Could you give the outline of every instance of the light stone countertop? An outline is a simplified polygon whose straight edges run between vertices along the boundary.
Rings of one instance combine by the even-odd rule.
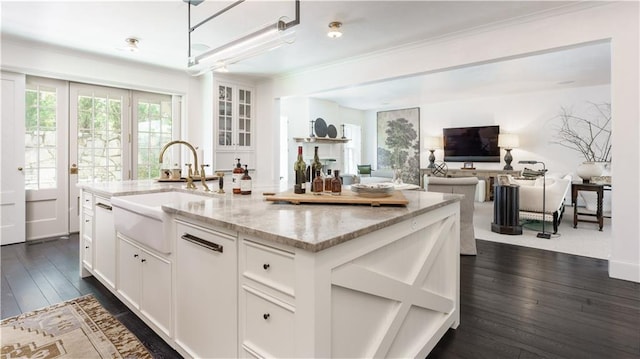
[[[265,201],[262,192],[279,192],[287,189],[266,189],[254,188],[251,195],[233,195],[229,189],[226,194],[204,193],[199,185],[196,191],[185,190],[185,183],[146,181],[125,181],[107,183],[79,184],[78,186],[95,194],[107,197],[129,195],[174,190],[203,195],[203,201],[172,205],[162,205],[163,211],[220,227],[313,252],[317,252],[341,243],[458,201],[463,197],[461,195],[436,193],[420,191],[402,191],[409,202],[408,206],[385,206],[375,207],[362,205],[308,204],[295,204]],[[217,188],[217,182],[208,182],[210,189]]]

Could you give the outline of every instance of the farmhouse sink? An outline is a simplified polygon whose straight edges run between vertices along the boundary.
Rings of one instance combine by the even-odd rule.
[[[111,197],[111,202],[113,209],[115,227],[118,232],[129,238],[165,254],[171,253],[173,234],[171,216],[162,210],[162,205],[178,205],[193,202],[201,202],[211,198],[203,195],[173,191]]]

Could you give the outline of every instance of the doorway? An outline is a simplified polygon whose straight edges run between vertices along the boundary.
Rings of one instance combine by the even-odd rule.
[[[117,88],[27,76],[25,120],[26,128],[25,158],[26,218],[26,240],[32,240],[57,236],[79,231],[79,183],[91,183],[153,178],[157,177],[158,155],[163,143],[180,136],[180,112],[174,110],[179,107],[181,96],[143,92]]]

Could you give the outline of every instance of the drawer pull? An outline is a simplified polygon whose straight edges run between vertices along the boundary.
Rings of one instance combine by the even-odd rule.
[[[108,205],[101,203],[97,203],[96,206],[97,206],[104,209],[111,211],[112,211],[112,207]]]
[[[218,252],[223,253],[223,246],[216,243],[210,242],[200,238],[187,233],[186,233],[181,236],[181,238],[197,245],[199,245],[205,248]]]
[[[263,316],[264,320],[268,320],[270,318],[270,314],[268,313],[267,313],[263,314]]]
[[[146,262],[146,259],[142,258],[144,259],[141,259],[142,264],[143,263]]]
[[[270,264],[265,263],[264,265],[263,263],[263,268],[265,271],[269,269],[270,268]]]
[[[133,257],[136,258],[140,256],[138,254],[134,254]]]
[[[89,246],[85,246],[85,249],[89,249]]]

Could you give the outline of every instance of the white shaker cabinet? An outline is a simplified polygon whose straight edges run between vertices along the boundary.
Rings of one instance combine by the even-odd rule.
[[[147,320],[167,335],[171,336],[172,320],[172,309],[171,262],[167,259],[159,256],[131,241],[118,235],[118,293],[134,307],[142,313]]]
[[[176,220],[176,304],[176,323],[175,340],[178,345],[191,356],[197,358],[228,358],[237,357],[237,253],[235,236]]]
[[[81,198],[82,208],[80,214],[81,214],[80,237],[80,266],[82,269],[81,275],[84,277],[91,275],[89,271],[93,269],[93,240],[94,230],[93,195],[83,190]]]
[[[112,208],[109,200],[96,196],[95,201],[94,218],[95,218],[93,239],[94,253],[93,269],[99,279],[104,284],[112,289],[115,288],[116,276],[116,233],[114,225]]]

